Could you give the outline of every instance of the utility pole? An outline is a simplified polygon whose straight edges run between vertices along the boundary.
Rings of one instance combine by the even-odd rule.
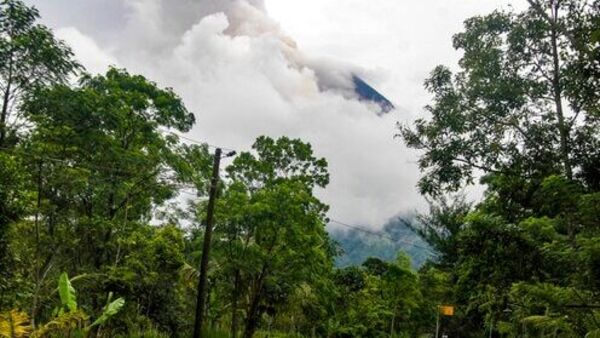
[[[207,268],[208,268],[210,246],[211,242],[213,223],[214,206],[216,197],[218,181],[219,181],[219,170],[222,150],[218,147],[215,152],[214,159],[212,176],[209,194],[209,199],[207,209],[206,227],[204,235],[203,249],[200,266],[200,274],[197,292],[197,301],[193,338],[200,338],[202,335],[202,330],[206,297]]]
[[[439,338],[440,324],[440,313],[441,311],[440,306],[437,306],[437,311],[436,328],[436,333],[435,338]]]

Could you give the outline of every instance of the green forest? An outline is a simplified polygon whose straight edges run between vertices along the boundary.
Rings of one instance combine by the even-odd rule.
[[[390,223],[384,231],[402,237],[407,231],[393,229],[405,225],[420,235],[420,244],[432,253],[420,256],[415,266],[406,252],[398,251],[389,260],[372,257],[359,264],[334,264],[342,254],[341,246],[327,231],[329,207],[317,196],[331,180],[328,162],[305,140],[257,135],[251,149],[235,151],[187,139],[184,134],[200,123],[175,91],[125,69],[113,67],[104,74],[91,74],[77,61],[71,48],[39,21],[43,13],[19,0],[0,0],[0,337],[193,337],[197,313],[203,317],[201,337],[436,337],[436,329],[449,337],[600,337],[600,0],[529,0],[526,10],[498,10],[486,15],[467,18],[451,42],[461,56],[460,63],[433,68],[424,85],[431,98],[420,120],[397,126],[397,141],[418,151],[421,177],[417,188],[430,203],[429,210],[414,217],[409,224]],[[469,202],[463,188],[478,183],[485,192],[479,201]],[[201,261],[206,260],[205,283],[201,283]],[[454,308],[454,314],[440,313],[440,305]],[[368,236],[371,242],[391,240]]]

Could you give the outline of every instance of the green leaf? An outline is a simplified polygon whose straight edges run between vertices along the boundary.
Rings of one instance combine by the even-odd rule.
[[[596,329],[598,330],[591,331],[586,334],[585,338],[600,338],[600,329]]]
[[[90,328],[98,325],[102,325],[104,323],[113,316],[120,311],[120,310],[124,305],[125,301],[123,298],[119,298],[114,301],[110,303],[105,307],[104,311],[100,317],[90,326]]]
[[[76,299],[75,290],[72,286],[68,277],[67,273],[63,272],[59,278],[59,293],[62,305],[67,308],[72,312],[77,310],[77,303]]]

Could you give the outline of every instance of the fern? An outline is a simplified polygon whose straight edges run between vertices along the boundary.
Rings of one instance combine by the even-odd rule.
[[[568,333],[572,333],[571,327],[563,320],[559,318],[554,318],[549,316],[537,315],[533,315],[535,316],[530,316],[523,319],[523,323],[530,325],[535,328],[540,329],[544,331],[550,331],[555,332],[560,331]]]
[[[38,328],[31,336],[31,338],[41,338],[55,336],[53,335],[68,336],[69,332],[80,330],[83,328],[85,323],[89,318],[86,314],[79,310],[75,310],[62,314],[51,321]]]
[[[195,287],[199,277],[199,271],[188,263],[184,263],[181,267],[179,271],[179,273],[181,280],[187,287],[191,288]]]
[[[16,310],[13,310],[0,315],[0,337],[7,338],[23,338],[28,337],[32,329],[29,318],[27,314]]]

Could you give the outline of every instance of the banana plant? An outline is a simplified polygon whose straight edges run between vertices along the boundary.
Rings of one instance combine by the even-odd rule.
[[[48,322],[40,326],[35,330],[31,327],[29,316],[25,313],[15,310],[0,315],[0,338],[41,338],[59,335],[66,337],[87,337],[92,328],[101,326],[121,310],[125,303],[124,298],[118,298],[112,302],[112,293],[109,293],[107,304],[104,306],[102,314],[90,325],[86,325],[89,321],[89,317],[83,310],[78,308],[76,291],[66,273],[62,273],[59,278],[58,283],[58,292],[61,303],[59,307],[54,310],[54,318]]]
[[[32,336],[33,338],[44,337],[49,334],[59,332],[63,332],[73,330],[77,331],[77,335],[85,337],[93,327],[100,326],[120,311],[125,302],[123,298],[118,298],[111,303],[112,293],[109,294],[108,301],[104,308],[102,313],[91,325],[85,326],[83,324],[88,321],[89,317],[82,310],[78,308],[76,292],[70,281],[67,274],[63,272],[59,277],[58,286],[58,291],[61,302],[61,307],[55,311],[56,318],[38,329]]]
[[[67,309],[71,312],[77,311],[77,305],[76,292],[69,279],[67,273],[63,272],[59,277],[58,286],[59,295],[61,302],[62,306],[61,310]]]
[[[107,304],[106,304],[100,317],[95,320],[88,328],[89,329],[93,327],[102,325],[109,319],[120,311],[120,310],[124,305],[125,302],[123,298],[118,298],[112,302],[110,301],[112,297],[112,293],[110,293],[108,299]]]

